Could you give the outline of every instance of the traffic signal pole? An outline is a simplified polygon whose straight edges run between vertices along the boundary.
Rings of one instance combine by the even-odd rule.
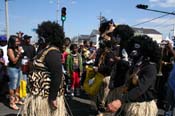
[[[66,7],[62,7],[61,12],[61,17],[63,32],[64,30],[64,23],[66,20]]]
[[[162,13],[173,15],[175,15],[175,13],[173,12],[159,11],[161,10],[148,9],[148,5],[138,4],[136,7],[140,9],[151,11]]]
[[[169,12],[156,10],[150,9],[143,9],[146,10],[157,12],[168,14],[175,15],[175,13],[173,12]]]
[[[63,31],[64,33],[64,21],[62,21],[62,25]]]

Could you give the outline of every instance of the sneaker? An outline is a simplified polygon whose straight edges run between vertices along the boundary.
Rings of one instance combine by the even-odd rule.
[[[164,111],[164,116],[172,116],[172,111],[166,111],[165,113]]]
[[[80,92],[76,92],[75,95],[76,96],[80,96]]]
[[[99,113],[95,116],[114,116],[116,114],[109,112],[105,112],[101,113]]]
[[[76,96],[80,96],[81,92],[80,88],[76,88],[75,90],[75,94]]]
[[[70,92],[70,94],[73,98],[74,94],[74,89],[71,89]]]
[[[74,97],[74,93],[72,91],[71,96]]]

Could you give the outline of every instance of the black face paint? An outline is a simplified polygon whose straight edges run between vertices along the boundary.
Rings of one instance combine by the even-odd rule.
[[[140,58],[142,56],[141,52],[141,48],[140,44],[135,43],[132,50],[131,51],[129,55],[129,56],[133,63],[137,62]]]
[[[120,44],[121,39],[120,35],[116,35],[118,36],[112,36],[112,40],[117,44]]]

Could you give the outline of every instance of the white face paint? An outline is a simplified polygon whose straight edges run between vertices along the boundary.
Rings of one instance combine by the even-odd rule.
[[[132,56],[137,56],[138,53],[137,50],[133,50],[130,55],[130,56],[134,57]]]
[[[134,46],[134,48],[139,49],[141,47],[140,44],[135,43]]]

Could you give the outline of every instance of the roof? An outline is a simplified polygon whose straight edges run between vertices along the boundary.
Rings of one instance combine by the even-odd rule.
[[[161,33],[154,29],[142,28],[138,28],[132,27],[133,30],[137,33],[150,34],[161,34]]]
[[[88,35],[79,35],[79,39],[82,40],[86,40],[90,39],[90,36]]]
[[[100,33],[99,32],[97,29],[93,29],[90,35],[91,36],[93,36]]]

